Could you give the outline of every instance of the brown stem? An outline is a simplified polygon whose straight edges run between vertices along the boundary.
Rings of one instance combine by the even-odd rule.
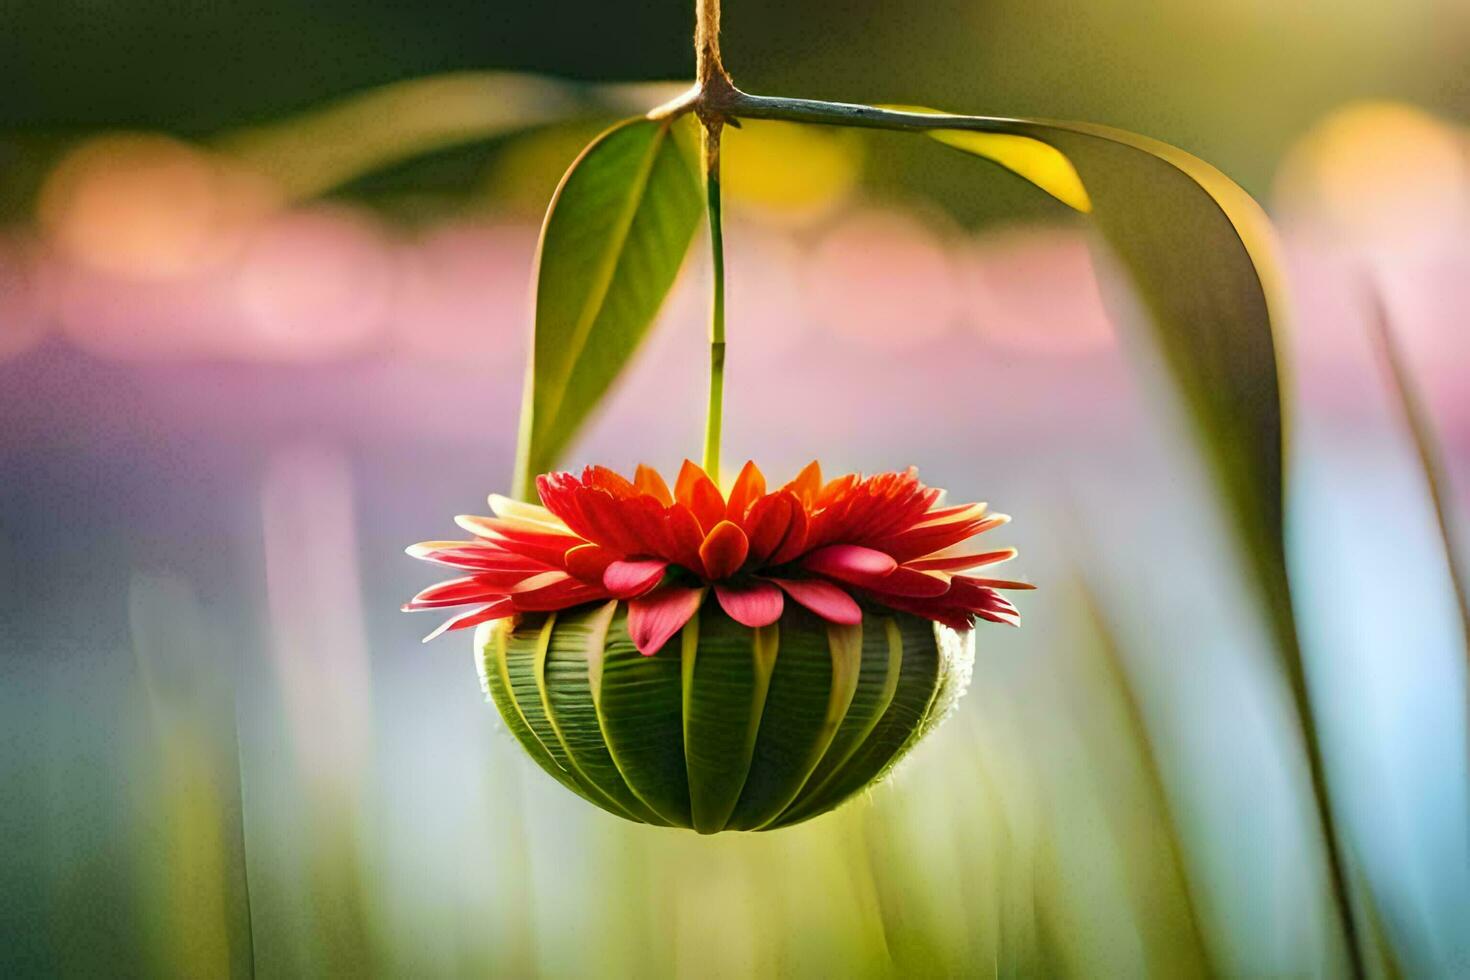
[[[696,0],[696,15],[695,44],[697,85],[702,88],[719,83],[730,85],[730,79],[722,64],[719,41],[720,25],[720,0]]]

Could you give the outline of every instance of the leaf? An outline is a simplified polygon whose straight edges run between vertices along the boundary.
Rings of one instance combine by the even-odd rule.
[[[1451,485],[1440,443],[1435,434],[1433,421],[1401,351],[1382,296],[1375,292],[1372,296],[1370,326],[1376,350],[1391,397],[1411,439],[1432,509],[1450,583],[1459,613],[1462,639],[1470,656],[1470,570],[1456,545],[1460,538],[1458,516],[1455,510]]]
[[[476,630],[474,642],[477,653],[477,664],[483,689],[496,706],[507,728],[538,765],[574,793],[601,807],[554,759],[528,723],[513,693],[508,671],[507,654],[511,631],[508,622],[503,620],[481,624]],[[539,632],[539,623],[535,628]]]
[[[967,152],[989,157],[987,145],[960,138],[973,131],[1011,133],[1052,145],[1072,163],[1092,204],[1092,217],[1128,273],[1153,329],[1154,339],[1199,432],[1271,624],[1300,725],[1317,812],[1329,858],[1333,895],[1355,975],[1362,975],[1350,886],[1332,811],[1290,596],[1285,547],[1282,402],[1273,332],[1281,306],[1273,234],[1261,209],[1246,193],[1211,165],[1168,144],[1124,131],[1087,123],[949,117],[960,125],[923,127],[930,135]],[[1028,170],[1028,161],[1011,158],[1008,168],[1043,187],[1043,174]]]
[[[1068,206],[1086,214],[1092,210],[1091,200],[1071,160],[1057,148],[1042,140],[1014,133],[968,130],[940,130],[929,130],[928,135],[942,143],[992,161],[1027,180]],[[890,105],[882,107],[897,111],[936,115],[935,110],[915,106]]]
[[[553,199],[542,231],[537,270],[535,329],[523,409],[515,485],[517,496],[527,497],[533,477],[552,468],[636,351],[672,285],[702,214],[703,199],[690,142],[692,124],[687,118],[679,121],[638,119],[615,126],[589,145],[569,169]]]
[[[1171,799],[1134,679],[1097,595],[1079,572],[1076,586],[1093,640],[1093,650],[1116,697],[1135,763],[1142,777],[1147,814],[1130,814],[1128,841],[1119,836],[1118,849],[1147,845],[1151,830],[1169,859],[1164,862],[1153,861],[1149,852],[1137,853],[1123,864],[1138,897],[1144,901],[1163,880],[1173,890],[1169,901],[1160,901],[1155,915],[1179,918],[1172,931],[1180,938],[1188,935],[1188,941],[1166,944],[1156,955],[1166,956],[1172,974],[1214,976],[1217,971],[1200,921],[1189,875],[1189,864]],[[1099,768],[1108,763],[1107,753],[1099,752]]]
[[[758,830],[775,820],[798,795],[829,747],[854,698],[861,662],[861,627],[828,625],[804,610],[790,610],[782,616],[779,647],[747,778],[727,826],[732,829]]]
[[[909,615],[875,621],[872,630],[885,646],[894,641],[893,632],[901,649],[899,675],[893,692],[876,724],[865,734],[860,745],[818,780],[816,776],[773,826],[788,826],[819,816],[875,783],[898,763],[917,742],[944,679],[945,662],[938,645],[935,624]],[[884,674],[887,682],[887,659],[885,655]]]
[[[782,822],[815,799],[827,799],[824,791],[845,774],[847,765],[859,751],[890,707],[898,687],[905,654],[904,642],[896,618],[872,615],[865,617],[861,634],[861,667],[853,700],[831,744],[797,797],[781,816]],[[921,659],[921,648],[908,651],[911,659]]]
[[[632,809],[623,806],[602,787],[595,784],[572,757],[565,738],[550,713],[545,681],[546,665],[553,636],[566,635],[567,629],[558,629],[558,614],[552,613],[534,620],[529,617],[507,632],[497,651],[500,672],[519,715],[559,771],[547,770],[597,806],[630,820],[641,820]],[[586,627],[579,623],[572,627],[571,643],[585,640]]]
[[[608,602],[560,612],[556,617],[556,625],[537,676],[543,707],[559,741],[564,745],[572,768],[618,807],[609,811],[658,826],[667,823],[631,792],[608,751],[601,729],[591,688],[591,662],[604,654],[608,632],[618,603]]]
[[[663,84],[592,85],[515,72],[465,71],[406,80],[354,93],[324,106],[280,120],[229,132],[213,140],[213,147],[271,181],[288,199],[305,199],[321,195],[366,174],[430,153],[574,119],[611,118],[674,93]]]
[[[935,129],[928,134],[952,147],[997,161],[1075,208],[1088,201],[1092,218],[1127,271],[1153,327],[1154,338],[1208,448],[1213,467],[1263,594],[1281,649],[1295,652],[1296,634],[1287,585],[1284,539],[1283,423],[1273,326],[1280,316],[1273,237],[1265,215],[1248,195],[1212,166],[1170,145],[1131,133],[1092,124],[961,117],[984,125],[985,130]],[[1041,153],[1022,154],[990,142],[989,137],[1009,134],[1053,147],[1069,162],[1081,184],[1070,190],[1055,159]]]
[[[693,828],[704,834],[723,830],[735,807],[748,776],[779,641],[779,627],[773,624],[757,630],[738,624],[715,608],[708,607],[683,629],[681,659],[682,665],[684,750],[689,782]]]
[[[681,665],[672,641],[657,655],[645,657],[635,647],[628,633],[626,604],[620,604],[608,631],[596,686],[590,692],[607,749],[631,791],[664,821],[679,827],[692,827],[690,792],[683,743],[682,688]]]

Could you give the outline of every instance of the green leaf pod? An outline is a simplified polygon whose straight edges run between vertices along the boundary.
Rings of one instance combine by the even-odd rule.
[[[610,602],[480,626],[475,638],[482,684],[510,730],[535,761],[568,789],[614,815],[639,822],[693,829],[701,833],[774,829],[826,813],[880,779],[943,715],[946,684],[956,697],[968,679],[974,638],[905,613],[867,614],[857,626],[834,626],[799,607],[789,608],[777,623],[758,629],[742,626],[711,602],[658,655],[640,656],[626,634],[627,604]]]

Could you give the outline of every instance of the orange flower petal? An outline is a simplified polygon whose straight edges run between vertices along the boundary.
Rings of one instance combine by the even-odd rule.
[[[791,520],[780,545],[770,557],[769,562],[773,565],[780,565],[793,561],[804,553],[809,545],[810,518],[793,494],[790,499]]]
[[[583,581],[594,584],[603,582],[603,572],[617,558],[616,554],[596,544],[588,543],[571,548],[564,555],[563,563],[570,574]]]
[[[717,524],[709,533],[700,546],[699,553],[707,580],[716,581],[726,579],[738,571],[745,562],[749,552],[749,541],[739,526],[726,519]]]
[[[851,493],[861,482],[861,477],[857,474],[847,474],[841,477],[836,478],[824,485],[816,497],[815,506],[829,506]]]
[[[697,572],[701,566],[699,552],[705,533],[691,510],[683,505],[676,503],[664,512],[664,529],[667,536],[669,551],[666,557],[687,569]]]
[[[530,530],[492,518],[469,515],[459,515],[454,519],[462,528],[494,545],[552,564],[557,564],[567,549],[583,542],[582,538],[572,534]]]
[[[727,515],[725,501],[718,488],[702,469],[687,459],[682,467],[676,483],[675,496],[678,502],[689,508],[699,522],[703,531],[707,533]]]
[[[577,501],[587,528],[587,537],[594,542],[605,546],[624,555],[646,553],[650,544],[647,538],[630,525],[628,518],[637,511],[631,506],[633,499],[617,499],[608,492],[600,489],[588,489],[578,494]]]
[[[666,507],[674,503],[674,499],[666,483],[657,471],[640,463],[636,468],[634,484],[639,492],[653,497]]]
[[[793,510],[800,507],[790,493],[777,493],[762,497],[751,506],[743,522],[750,544],[750,555],[756,562],[765,562],[780,545],[790,526]]]
[[[804,508],[810,508],[814,507],[822,486],[821,468],[817,460],[813,460],[789,483],[782,489],[791,491],[801,502]]]
[[[623,499],[636,496],[638,491],[635,485],[614,471],[603,466],[592,466],[587,469],[582,482],[586,485],[596,486],[606,490],[616,498]]]
[[[753,461],[748,461],[741,470],[731,490],[727,506],[728,516],[737,521],[741,521],[751,506],[765,494],[766,488],[765,478]]]

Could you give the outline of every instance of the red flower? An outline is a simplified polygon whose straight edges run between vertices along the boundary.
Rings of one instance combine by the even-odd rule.
[[[972,553],[958,547],[965,540],[1010,520],[1004,515],[986,513],[986,504],[939,506],[942,491],[921,484],[914,469],[865,477],[850,473],[824,484],[816,461],[783,487],[768,494],[761,470],[747,462],[726,499],[700,467],[686,460],[672,493],[657,472],[640,465],[632,482],[603,467],[588,467],[580,478],[566,472],[543,475],[536,481],[544,507],[491,496],[492,517],[461,516],[456,519],[476,540],[424,542],[407,549],[411,556],[465,570],[465,575],[425,589],[403,608],[413,610],[469,606],[425,638],[526,612],[558,610],[594,601],[628,600],[631,639],[645,656],[655,653],[692,617],[710,588],[729,617],[752,628],[776,622],[788,597],[832,623],[855,624],[862,618],[858,600],[922,616],[957,629],[971,628],[975,618],[1017,625],[1019,614],[998,589],[1032,589],[1032,585],[959,573],[1013,558],[1014,548]]]

